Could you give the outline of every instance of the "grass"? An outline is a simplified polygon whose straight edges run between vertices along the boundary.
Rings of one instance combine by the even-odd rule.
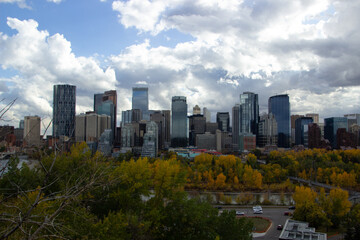
[[[247,217],[247,219],[251,221],[253,224],[254,228],[254,232],[265,232],[269,227],[271,223],[269,220],[259,217]]]

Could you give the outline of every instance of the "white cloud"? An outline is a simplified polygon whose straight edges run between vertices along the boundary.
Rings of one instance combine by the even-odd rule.
[[[59,3],[63,0],[47,0],[48,2]]]
[[[13,115],[19,120],[18,116],[23,116],[31,114],[48,115],[52,116],[52,93],[54,84],[72,84],[77,86],[78,101],[77,104],[77,112],[84,109],[89,110],[94,93],[116,88],[116,81],[114,69],[108,68],[102,70],[93,58],[77,57],[72,51],[70,42],[66,40],[64,36],[60,34],[49,35],[47,31],[38,30],[38,23],[33,20],[26,20],[22,21],[15,18],[8,18],[7,22],[8,26],[17,31],[17,34],[10,36],[4,34],[0,34],[0,63],[3,69],[14,69],[19,72],[19,76],[9,79],[4,79],[1,81],[11,83],[8,87],[10,90],[6,93],[0,93],[1,97],[11,98],[19,97],[18,103],[21,107],[14,106],[14,110],[19,112]],[[80,99],[88,99],[84,102]]]
[[[299,96],[298,92],[307,96],[301,103],[306,108],[314,102],[311,97],[323,99],[316,109],[322,114],[328,114],[326,99],[356,92],[360,82],[360,71],[358,67],[360,63],[360,35],[357,29],[360,18],[360,3],[356,1],[309,0],[305,1],[258,0],[238,1],[197,1],[183,0],[167,1],[163,0],[147,1],[145,5],[139,6],[139,0],[130,0],[125,3],[117,1],[113,3],[113,9],[119,13],[120,23],[127,27],[137,28],[141,32],[156,34],[170,29],[174,29],[194,37],[195,41],[178,43],[174,48],[152,47],[150,41],[130,46],[121,54],[109,58],[118,74],[132,80],[125,86],[129,87],[140,79],[150,75],[149,86],[155,88],[156,95],[153,99],[157,105],[169,107],[171,95],[188,95],[188,101],[194,104],[205,104],[213,110],[229,110],[238,99],[238,95],[244,91],[253,91],[259,93],[262,108],[267,109],[267,98],[273,94],[288,93]],[[357,106],[349,105],[339,112],[354,111]],[[300,111],[301,105],[293,104],[294,113]],[[164,88],[170,89],[163,94]],[[343,88],[347,90],[338,92]],[[342,99],[351,100],[347,97]]]
[[[28,8],[30,7],[26,4],[26,0],[0,0],[0,3],[14,3],[19,4],[17,5],[21,8]]]

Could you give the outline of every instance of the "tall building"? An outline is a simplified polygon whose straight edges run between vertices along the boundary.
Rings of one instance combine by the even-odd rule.
[[[315,113],[309,113],[304,116],[309,117],[311,117],[313,119],[313,123],[314,123],[318,124],[319,122],[319,114]]]
[[[155,157],[157,156],[158,148],[158,126],[155,122],[151,121],[146,123],[146,132],[144,135],[144,140],[141,153],[142,157]]]
[[[76,116],[76,121],[75,138],[76,142],[80,142],[84,141],[89,142],[98,142],[100,139],[102,133],[107,129],[111,129],[111,117],[104,114],[103,115],[99,115],[93,112],[87,112],[85,116],[85,114],[81,114]]]
[[[53,137],[57,138],[61,136],[74,137],[75,133],[75,118],[76,96],[76,86],[65,84],[67,85],[54,85],[53,98]]]
[[[197,105],[193,107],[193,115],[197,115],[201,114],[201,108]]]
[[[270,97],[268,103],[268,112],[273,114],[275,117],[277,123],[278,133],[278,147],[282,147],[286,148],[290,147],[290,106],[289,97],[286,93],[282,95],[278,95]]]
[[[205,106],[203,109],[203,114],[206,119],[206,122],[211,122],[211,113]]]
[[[170,125],[171,119],[171,111],[169,110],[162,110],[162,112],[164,115],[165,126],[164,133],[164,147],[167,148],[170,146],[171,142],[171,123]]]
[[[234,150],[238,149],[239,144],[240,128],[240,106],[241,105],[237,104],[232,108],[232,136],[233,146]]]
[[[295,121],[299,118],[304,117],[304,115],[292,115],[290,116],[291,120],[291,142],[290,140],[291,145],[295,144]]]
[[[309,124],[308,125],[308,147],[312,149],[313,148],[320,148],[321,146],[321,130],[317,123],[311,123]]]
[[[199,134],[204,134],[206,129],[206,120],[204,116],[200,114],[196,115],[189,116],[189,145],[192,146],[197,146],[196,137]]]
[[[165,144],[165,115],[160,111],[153,111],[155,112],[150,115],[150,121],[151,121],[157,124],[157,131],[158,129],[157,135],[158,143],[157,145],[159,150],[164,148]]]
[[[41,123],[40,117],[36,116],[25,116],[24,119],[24,142],[26,146],[40,146],[41,142],[40,135],[40,121]]]
[[[174,147],[186,147],[187,145],[187,133],[188,135],[187,126],[187,108],[186,97],[182,96],[176,96],[172,97],[172,123],[171,142],[171,146]]]
[[[132,109],[139,109],[141,110],[141,114],[146,114],[149,109],[148,92],[148,88],[146,87],[135,87],[131,90],[133,90],[132,99]]]
[[[240,94],[240,124],[239,129],[240,133],[251,133],[255,135],[257,135],[258,128],[259,114],[258,94],[255,94],[251,92],[245,92],[242,94]]]
[[[301,117],[295,120],[295,144],[298,145],[304,145],[306,148],[308,145],[308,138],[306,135],[306,134],[308,131],[308,124],[313,123],[313,118],[311,117]]]
[[[350,129],[352,125],[360,125],[360,114],[347,114],[343,116],[348,119],[348,129]]]
[[[99,115],[105,115],[110,116],[111,120],[111,125],[113,140],[115,137],[115,135],[117,123],[117,94],[116,90],[109,90],[111,91],[106,91],[102,94],[95,94],[94,97],[94,112]]]
[[[258,132],[258,144],[261,148],[262,147],[270,145],[277,145],[278,132],[277,127],[277,123],[275,118],[273,114],[269,113],[271,114],[262,114],[260,117]]]
[[[218,129],[222,131],[223,132],[230,132],[230,119],[229,112],[217,112],[216,119],[216,121],[218,125]]]
[[[333,117],[329,118],[325,118],[324,120],[325,124],[324,129],[324,138],[328,140],[333,148],[337,148],[337,131],[339,128],[343,128],[347,130],[348,122],[347,118],[343,117]]]

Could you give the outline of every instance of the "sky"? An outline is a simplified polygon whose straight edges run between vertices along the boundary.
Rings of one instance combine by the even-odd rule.
[[[121,111],[131,109],[132,87],[148,86],[149,90],[149,109],[171,109],[171,96],[186,96],[190,115],[194,106],[207,107],[212,113],[213,120],[217,112],[231,112],[231,108],[239,101],[239,95],[247,91],[258,93],[260,112],[267,112],[268,97],[279,94],[289,94],[292,114],[320,113],[320,118],[337,117],[360,111],[360,1],[348,0],[181,0],[134,0],[122,1],[100,0],[0,0],[0,108],[16,99],[15,105],[0,119],[0,125],[7,124],[17,126],[20,120],[29,115],[41,116],[44,129],[52,118],[53,84],[71,84],[77,87],[76,114],[93,110],[93,94],[114,89],[118,91],[118,119],[121,120]]]

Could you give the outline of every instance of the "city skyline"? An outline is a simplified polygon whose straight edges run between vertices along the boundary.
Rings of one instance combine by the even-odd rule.
[[[209,109],[214,119],[216,112],[231,112],[231,108],[238,103],[239,94],[246,91],[258,93],[260,113],[267,112],[268,97],[278,94],[288,94],[290,98],[291,114],[319,113],[321,119],[360,112],[360,72],[357,66],[360,61],[359,47],[360,37],[358,31],[360,3],[349,1],[336,2],[324,0],[305,3],[301,1],[196,1],[192,3],[181,1],[143,1],[141,5],[138,1],[132,0],[126,2],[97,0],[86,1],[44,0],[35,1],[19,0],[0,0],[0,6],[5,14],[0,15],[0,92],[3,105],[18,97],[14,106],[7,114],[4,124],[16,125],[24,116],[39,115],[46,126],[52,115],[52,87],[57,84],[69,84],[77,86],[76,114],[92,110],[94,94],[114,89],[118,94],[117,118],[121,120],[121,111],[131,109],[132,87],[149,87],[149,109],[171,109],[171,96],[186,96],[189,114],[195,105]]]

